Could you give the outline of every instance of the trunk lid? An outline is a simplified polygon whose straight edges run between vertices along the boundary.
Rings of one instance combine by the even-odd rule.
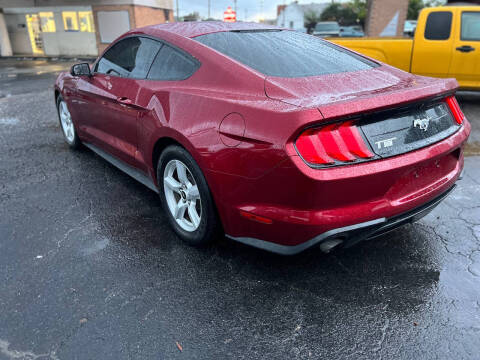
[[[448,137],[460,128],[444,99],[448,95],[453,94],[459,84],[453,79],[437,79],[415,76],[387,66],[383,66],[370,70],[308,78],[294,79],[266,78],[265,83],[265,92],[268,97],[301,107],[318,109],[326,122],[347,119],[353,119],[365,141],[378,158],[394,156],[427,146]]]
[[[267,97],[301,107],[318,109],[325,119],[330,119],[361,114],[397,107],[412,102],[433,97],[443,93],[452,93],[459,87],[455,79],[435,79],[412,75],[389,66],[384,65],[377,68],[348,73],[340,73],[321,76],[302,78],[288,78],[266,77],[265,82],[265,92]]]

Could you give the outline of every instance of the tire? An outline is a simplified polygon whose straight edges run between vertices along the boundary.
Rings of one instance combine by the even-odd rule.
[[[176,233],[183,241],[192,246],[202,246],[213,242],[221,232],[221,228],[214,202],[202,171],[189,153],[182,147],[175,145],[170,145],[163,151],[159,159],[157,169],[157,177],[161,202],[170,224]]]
[[[64,138],[65,141],[71,149],[79,149],[81,142],[76,131],[76,129],[66,103],[61,95],[59,95],[56,102],[57,113]]]

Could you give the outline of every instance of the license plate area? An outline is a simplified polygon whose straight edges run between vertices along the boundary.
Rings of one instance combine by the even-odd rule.
[[[428,146],[441,140],[455,133],[460,127],[454,119],[446,103],[440,102],[441,103],[431,104],[422,108],[411,109],[389,116],[379,116],[363,121],[360,127],[365,137],[376,154],[382,157],[389,157],[405,153]]]

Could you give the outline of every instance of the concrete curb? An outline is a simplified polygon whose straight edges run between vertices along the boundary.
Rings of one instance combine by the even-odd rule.
[[[89,62],[93,62],[97,57],[81,56],[74,57],[58,56],[40,56],[18,55],[14,55],[12,56],[0,56],[0,60],[5,59],[12,60],[31,61],[42,60],[56,62],[60,61],[71,62],[80,61]]]

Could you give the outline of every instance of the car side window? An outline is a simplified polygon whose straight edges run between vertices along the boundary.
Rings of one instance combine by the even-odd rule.
[[[96,66],[95,72],[123,77],[137,78],[144,79],[146,76],[154,58],[158,52],[162,45],[161,43],[145,37],[130,37],[120,41],[111,47],[102,57],[98,62]]]
[[[450,38],[452,21],[453,16],[452,12],[448,11],[437,11],[429,14],[427,19],[425,31],[425,39],[430,40],[446,40]]]
[[[480,41],[480,12],[462,12],[461,39],[463,41]]]
[[[148,74],[147,78],[151,80],[160,80],[167,81],[184,80],[190,77],[197,69],[199,64],[196,60],[186,54],[184,54],[170,46],[164,45],[157,55]]]

